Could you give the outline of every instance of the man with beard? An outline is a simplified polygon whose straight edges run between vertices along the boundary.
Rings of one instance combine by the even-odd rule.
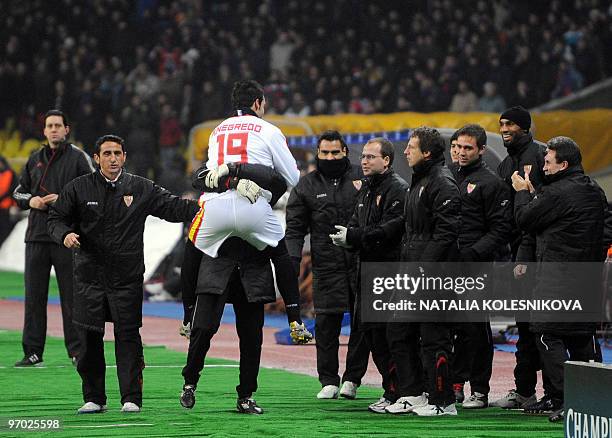
[[[498,166],[497,173],[511,189],[512,185],[512,176],[516,171],[523,179],[526,174],[536,190],[541,186],[544,180],[543,168],[544,164],[545,145],[534,140],[530,132],[531,124],[531,117],[528,111],[518,105],[504,111],[501,115],[499,121],[500,131],[508,155]],[[541,368],[539,355],[534,335],[529,330],[528,322],[517,322],[519,337],[517,344],[516,361],[514,372],[516,388],[498,400],[491,402],[489,406],[500,407],[509,409],[522,408],[529,404],[536,402],[535,391],[537,380],[537,371]],[[519,262],[534,261],[535,253],[535,239],[527,233],[523,233],[513,220],[513,230],[511,239],[512,261],[518,262],[513,271],[518,287],[522,287],[521,278],[527,274],[526,265]],[[514,193],[512,189],[511,200],[512,208],[514,200]],[[545,390],[547,386],[546,377],[543,375]]]
[[[362,334],[354,322],[354,306],[356,293],[355,274],[357,267],[357,257],[355,253],[334,245],[327,236],[334,231],[334,224],[346,225],[352,216],[358,191],[361,186],[359,167],[351,165],[348,157],[349,149],[338,131],[326,131],[319,137],[317,147],[316,170],[303,177],[292,191],[287,205],[286,234],[287,245],[298,272],[305,237],[309,232],[312,260],[317,360],[317,370],[322,388],[316,397],[320,399],[333,399],[339,396],[353,399],[367,368],[369,353]],[[340,382],[338,357],[339,339],[343,317],[347,310],[351,315],[351,329],[346,360],[346,369],[342,379],[342,386],[339,391]]]
[[[510,189],[485,163],[482,157],[485,151],[487,138],[485,130],[481,126],[469,124],[455,132],[458,161],[457,182],[461,198],[461,223],[458,239],[460,254],[459,260],[463,263],[467,271],[471,270],[468,263],[494,262],[500,251],[508,244],[512,227],[512,212],[510,208]],[[463,403],[463,409],[487,408],[488,404],[489,382],[492,374],[493,348],[491,326],[488,320],[459,323],[455,326],[453,358],[454,386],[455,394],[463,395],[463,384],[469,380],[472,393],[468,400],[456,400]]]

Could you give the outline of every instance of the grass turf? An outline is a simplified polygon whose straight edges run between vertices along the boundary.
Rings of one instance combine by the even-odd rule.
[[[5,271],[0,271],[0,299],[12,297],[24,297],[24,273]],[[56,278],[55,276],[51,276],[49,284],[49,297],[59,297],[59,291]]]
[[[145,359],[148,366],[144,372],[144,392],[143,409],[140,414],[121,414],[115,368],[107,368],[108,413],[92,415],[75,415],[76,410],[82,403],[79,375],[67,359],[62,340],[48,337],[44,356],[45,368],[16,369],[11,366],[21,356],[20,333],[0,330],[0,436],[25,436],[9,431],[6,426],[8,419],[27,418],[61,419],[62,431],[46,433],[52,436],[90,437],[95,436],[165,437],[178,436],[267,436],[297,437],[328,436],[359,436],[476,437],[539,437],[562,436],[562,424],[550,424],[545,417],[526,416],[519,412],[490,409],[478,411],[460,410],[458,417],[424,418],[372,414],[367,411],[367,405],[380,397],[380,389],[361,387],[356,400],[317,400],[314,396],[321,386],[315,378],[273,369],[261,369],[256,400],[266,410],[263,416],[248,416],[235,412],[236,397],[234,387],[239,379],[236,367],[214,367],[214,365],[233,365],[230,361],[209,359],[205,370],[197,392],[197,402],[193,410],[184,410],[177,401],[182,383],[181,368],[184,364],[185,354],[160,347],[145,347]],[[106,343],[107,366],[114,364],[113,343]],[[45,433],[30,432],[26,436],[41,436]]]

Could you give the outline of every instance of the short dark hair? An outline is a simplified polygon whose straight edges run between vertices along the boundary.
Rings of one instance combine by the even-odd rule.
[[[94,154],[99,155],[101,146],[104,143],[108,141],[117,143],[117,144],[121,145],[122,149],[124,153],[126,152],[125,143],[124,139],[116,135],[111,134],[107,134],[102,136],[97,139],[95,143]]]
[[[317,149],[319,149],[321,144],[323,140],[332,142],[335,141],[339,141],[341,145],[342,149],[346,151],[347,157],[349,152],[348,147],[343,137],[338,131],[334,130],[326,130],[319,136],[317,144]]]
[[[389,168],[393,164],[395,148],[392,142],[388,139],[384,137],[375,137],[368,140],[366,144],[376,143],[380,143],[380,149],[382,157],[389,157]]]
[[[51,116],[57,116],[62,117],[63,122],[64,126],[69,126],[69,123],[67,117],[61,110],[56,109],[52,109],[48,111],[45,114],[43,119],[45,124],[46,124],[46,119]]]
[[[547,149],[555,151],[556,162],[560,164],[564,161],[567,161],[569,167],[581,164],[582,158],[579,146],[573,139],[563,136],[558,136],[551,139],[547,144]]]
[[[458,137],[458,134],[459,130],[456,130],[451,136],[449,140],[449,145],[451,145],[453,141],[456,141]]]
[[[430,152],[433,157],[443,154],[446,147],[443,139],[440,133],[434,128],[422,126],[413,130],[411,136],[417,137],[419,140],[419,147],[422,152]]]
[[[250,108],[257,99],[263,100],[264,96],[264,89],[259,83],[253,80],[243,80],[235,82],[232,91],[232,103],[233,109]]]
[[[457,138],[460,136],[468,136],[476,139],[476,142],[479,149],[482,149],[486,145],[487,139],[486,131],[479,125],[475,124],[467,124],[454,133],[457,134]]]

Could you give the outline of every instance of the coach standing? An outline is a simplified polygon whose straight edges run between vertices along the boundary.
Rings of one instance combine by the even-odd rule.
[[[417,263],[423,262],[434,263],[451,260],[455,255],[460,222],[460,197],[455,180],[446,165],[444,156],[445,144],[439,132],[430,127],[419,127],[412,132],[404,153],[413,172],[410,189],[406,196],[404,207],[405,228],[399,261]],[[401,397],[386,410],[390,413],[399,414],[412,412],[420,416],[457,415],[448,364],[452,348],[449,326],[443,323],[421,322],[390,322],[387,327],[387,335],[393,360],[396,365],[399,382],[398,393]]]
[[[516,106],[506,110],[500,115],[499,124],[502,139],[509,155],[499,165],[497,169],[498,176],[507,184],[510,190],[512,186],[512,177],[515,172],[522,177],[527,174],[535,190],[540,188],[544,180],[544,157],[546,149],[544,144],[534,140],[530,131],[531,125],[531,117],[528,111],[522,107]],[[514,371],[516,390],[511,390],[501,398],[490,403],[490,406],[510,409],[515,408],[522,408],[536,401],[536,394],[537,372],[541,367],[535,336],[529,330],[528,322],[516,322],[519,336],[516,346],[516,363]],[[522,230],[513,222],[513,231],[511,239],[512,261],[517,263],[514,269],[514,277],[519,280],[527,274],[525,262],[534,261],[535,238]],[[543,385],[546,394],[549,386],[547,376],[543,372]],[[525,282],[517,281],[514,286],[518,288],[524,287]],[[514,191],[511,190],[511,209],[514,202]]]
[[[367,369],[369,352],[362,333],[352,324],[346,359],[346,369],[342,379],[343,384],[339,391],[340,378],[338,357],[340,332],[344,313],[349,311],[353,322],[356,285],[357,254],[334,245],[328,236],[335,231],[334,224],[346,225],[352,216],[358,191],[361,185],[359,167],[351,165],[348,156],[348,147],[338,131],[326,131],[319,137],[317,147],[316,170],[303,177],[292,191],[287,205],[286,238],[289,251],[299,268],[305,235],[310,233],[312,259],[317,361],[317,370],[322,388],[316,397],[320,399],[334,399],[340,395],[346,398],[353,399]]]
[[[106,411],[105,374],[106,370],[103,339],[105,320],[114,322],[115,352],[123,412],[139,412],[142,405],[142,372],[144,361],[139,330],[142,324],[143,275],[144,271],[143,236],[145,221],[149,214],[173,222],[185,222],[191,220],[198,211],[197,203],[179,198],[147,179],[124,172],[123,167],[126,157],[123,138],[112,135],[105,135],[96,141],[94,158],[100,170],[76,179],[65,187],[49,214],[48,226],[51,236],[68,248],[74,249],[74,278],[75,284],[74,321],[78,328],[81,344],[77,367],[83,383],[82,387],[85,404],[79,409],[78,413],[96,413]]]
[[[582,294],[591,294],[600,288],[599,276],[580,275],[574,276],[568,268],[568,262],[602,262],[605,258],[604,237],[604,222],[607,211],[607,199],[599,186],[584,174],[581,163],[582,159],[578,145],[569,137],[555,137],[548,142],[544,166],[545,184],[537,193],[530,193],[529,181],[516,173],[511,177],[516,191],[514,213],[517,224],[523,229],[536,235],[536,259],[538,263],[536,278],[535,296],[539,299],[555,299],[580,290]],[[568,360],[587,362],[591,360],[601,361],[600,351],[596,347],[596,322],[544,322],[534,321],[529,326],[536,339],[536,344],[542,359],[543,372],[547,374],[550,384],[549,391],[541,401],[524,408],[527,413],[550,413],[563,407],[564,382],[563,373],[564,362]],[[594,280],[594,284],[584,284],[585,280]],[[588,269],[582,265],[581,270]]]
[[[49,110],[44,117],[44,135],[48,142],[40,149],[32,153],[22,172],[19,183],[13,195],[21,209],[30,209],[25,239],[26,245],[25,276],[25,311],[22,341],[24,358],[16,363],[16,367],[36,366],[42,364],[47,328],[47,315],[46,310],[51,266],[55,268],[59,289],[63,323],[64,340],[69,357],[74,360],[79,350],[78,336],[72,322],[73,283],[72,278],[72,258],[71,251],[54,242],[47,231],[48,207],[54,203],[63,187],[76,177],[93,172],[93,168],[90,158],[81,150],[66,141],[70,130],[66,116],[60,110]]]
[[[367,262],[375,262],[396,261],[399,256],[400,244],[397,234],[401,229],[402,205],[408,185],[392,168],[394,157],[394,144],[384,136],[371,139],[364,145],[361,156],[361,165],[364,175],[363,186],[358,194],[354,212],[347,226],[336,225],[338,232],[329,236],[335,245],[356,250],[359,255],[358,266]],[[396,367],[392,360],[387,338],[387,324],[382,322],[364,322],[361,314],[362,304],[362,293],[360,289],[361,266],[357,272],[357,302],[355,313],[358,328],[363,331],[363,335],[372,355],[373,360],[381,376],[384,393],[380,399],[368,407],[370,412],[385,414],[385,408],[397,401],[397,378]]]

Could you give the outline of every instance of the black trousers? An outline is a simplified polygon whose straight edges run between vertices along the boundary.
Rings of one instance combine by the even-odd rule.
[[[121,403],[132,402],[142,407],[142,395],[144,360],[142,342],[138,328],[118,330],[116,326],[114,331],[115,343],[115,354],[121,398]],[[88,402],[93,402],[103,406],[107,400],[105,388],[106,365],[104,351],[103,332],[78,328],[81,342],[81,350],[77,364],[77,368],[82,380],[83,401]]]
[[[69,357],[76,357],[79,350],[79,337],[72,322],[73,302],[73,284],[72,251],[55,243],[35,242],[26,242],[25,278],[25,305],[24,326],[22,338],[23,351],[26,356],[36,353],[42,358],[45,344],[47,327],[47,308],[50,274],[51,266],[55,268],[59,289],[63,323],[64,341]]]
[[[202,294],[197,296],[192,323],[192,328],[186,364],[182,372],[185,384],[197,385],[203,368],[206,355],[210,347],[210,341],[219,328],[224,308],[226,302],[232,302],[236,318],[236,328],[239,339],[240,358],[239,371],[239,384],[236,388],[239,398],[249,397],[256,391],[258,386],[257,381],[259,370],[263,338],[264,308],[263,303],[248,303],[238,272],[235,270],[224,293],[220,295]]]
[[[383,396],[388,400],[395,402],[398,397],[398,376],[396,366],[392,358],[387,339],[387,330],[386,325],[380,324],[367,324],[360,325],[367,346],[372,354],[372,358],[382,378],[382,384],[384,391]]]
[[[454,326],[452,366],[453,376],[453,383],[461,383],[470,382],[472,393],[477,392],[484,394],[488,394],[490,390],[489,382],[491,378],[494,349],[492,338],[491,326],[489,322],[476,322],[474,323],[459,323]]]
[[[340,382],[349,381],[359,385],[367,370],[370,351],[364,337],[364,333],[352,324],[346,359],[346,368],[341,381],[338,374],[339,368],[338,352],[339,348],[339,338],[344,314],[317,314],[315,320],[316,347],[317,359],[317,369],[320,382],[322,386],[331,385],[339,386]]]
[[[429,404],[446,405],[454,402],[454,398],[449,360],[451,356],[451,347],[450,328],[444,324],[426,323],[388,323],[387,328],[387,335],[392,358],[397,368],[398,384],[398,396],[417,396],[425,392],[429,393]]]
[[[564,396],[564,362],[568,360],[588,362],[590,360],[602,362],[601,351],[598,347],[599,345],[593,335],[560,336],[556,335],[538,333],[533,335],[536,339],[536,344],[541,356],[543,371],[548,378],[549,386],[547,395],[553,398],[563,400]]]
[[[550,381],[546,372],[542,367],[540,353],[537,344],[536,335],[530,331],[528,322],[517,322],[517,325],[519,337],[516,346],[517,350],[515,354],[516,360],[514,371],[516,390],[520,395],[528,397],[536,393],[537,372],[542,369],[542,376],[544,392],[548,396],[552,388]]]

